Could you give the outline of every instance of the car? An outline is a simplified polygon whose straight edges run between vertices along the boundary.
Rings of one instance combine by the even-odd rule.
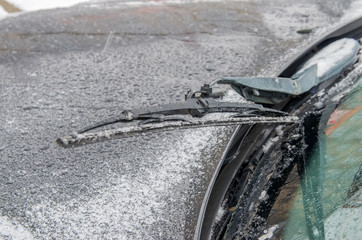
[[[289,80],[314,53],[340,39],[360,39],[361,19],[352,22],[324,37],[319,34],[301,35],[293,28],[305,20],[305,16],[299,15],[299,22],[289,25],[282,21],[267,22],[283,8],[271,3],[242,3],[233,1],[226,4],[222,2],[172,3],[91,3],[69,8],[22,14],[16,17],[8,17],[0,21],[2,49],[0,59],[2,76],[1,85],[2,138],[1,143],[1,219],[0,236],[5,238],[46,239],[148,239],[271,238],[295,232],[293,219],[285,225],[286,208],[298,215],[298,200],[307,198],[296,190],[289,190],[286,183],[297,184],[292,177],[309,170],[303,164],[319,141],[319,122],[326,123],[330,132],[339,131],[345,116],[357,116],[358,110],[347,111],[341,103],[356,96],[355,78],[345,78],[343,74],[356,73],[358,64],[348,64],[330,78],[305,92],[292,95],[276,94],[276,102],[265,102],[268,98],[265,89],[244,89],[246,83],[230,85],[251,97],[248,102],[236,92],[222,90],[222,100],[229,109],[238,108],[238,116],[232,118],[224,113],[195,115],[185,119],[143,115],[145,122],[139,124],[117,122],[93,129],[92,123],[119,114],[125,109],[147,109],[186,103],[205,104],[203,97],[209,94],[216,110],[220,95],[208,93],[217,86],[202,85],[214,79],[229,80],[233,77],[267,75],[282,69],[278,76]],[[110,140],[95,138],[96,142],[82,146],[61,148],[63,136],[78,139],[89,130],[110,138],[109,129],[117,133],[131,133],[124,138]],[[319,220],[325,217],[309,211],[302,232],[316,239],[324,234]],[[284,62],[282,54],[292,57],[296,48],[315,38],[321,38],[286,67],[277,65]],[[344,182],[353,189],[347,194],[352,201],[358,191],[358,167],[348,175],[357,180]],[[311,25],[319,26],[322,9],[309,12]],[[285,199],[296,199],[296,206],[282,205]],[[289,35],[277,35],[278,28],[283,28]],[[183,96],[190,87],[199,91]],[[327,14],[328,18],[341,21],[337,15]],[[259,92],[263,102],[254,102]],[[328,123],[329,115],[336,107],[336,112]],[[335,105],[327,103],[332,99],[336,100]],[[196,128],[186,129],[193,122]],[[152,132],[142,132],[147,126]],[[203,123],[211,125],[198,129]],[[288,14],[282,17],[294,19]],[[295,3],[297,13],[300,5]],[[332,95],[322,94],[331,91]]]

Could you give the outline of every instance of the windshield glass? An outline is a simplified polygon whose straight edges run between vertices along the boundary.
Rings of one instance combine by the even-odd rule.
[[[278,198],[274,205],[268,220],[271,229],[278,238],[287,239],[356,239],[362,236],[359,220],[362,216],[361,199],[361,163],[362,149],[361,145],[362,127],[362,77],[358,82],[351,92],[327,119],[327,124],[318,130],[318,140],[306,164],[302,170],[299,177],[295,169],[289,177]]]

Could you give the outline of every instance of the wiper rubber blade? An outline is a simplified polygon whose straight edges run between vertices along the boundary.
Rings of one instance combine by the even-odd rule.
[[[196,118],[189,121],[168,122],[162,123],[156,123],[132,126],[115,129],[106,130],[98,132],[86,132],[58,138],[56,142],[61,146],[67,148],[81,146],[88,144],[114,139],[125,138],[139,135],[139,134],[159,132],[180,129],[225,126],[231,126],[243,124],[267,124],[294,123],[299,121],[299,118],[295,116],[283,116],[273,117],[258,116],[254,117],[232,117],[212,120],[208,119]]]

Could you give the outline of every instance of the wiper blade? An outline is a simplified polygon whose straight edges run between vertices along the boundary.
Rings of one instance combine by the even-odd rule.
[[[127,137],[146,132],[165,131],[163,130],[214,126],[221,126],[236,125],[244,123],[254,123],[286,122],[297,121],[293,117],[283,118],[287,113],[262,106],[258,104],[248,103],[228,102],[218,101],[212,98],[190,98],[183,102],[168,104],[130,110],[123,110],[119,115],[111,117],[83,128],[79,130],[74,134],[62,137],[57,139],[57,143],[62,147],[77,146],[88,143],[97,142],[109,139]],[[130,126],[113,130],[106,130],[96,133],[91,133],[88,131],[101,127],[119,122],[123,123],[139,121],[137,126]],[[204,116],[211,113],[236,113],[230,117],[210,120],[200,119]],[[182,115],[187,116],[190,118],[183,118]]]
[[[176,115],[190,115],[193,117],[203,117],[205,114],[226,112],[243,114],[246,113],[258,112],[262,115],[272,114],[277,115],[286,115],[287,113],[270,108],[266,108],[259,104],[248,103],[226,102],[218,101],[212,98],[189,98],[184,102],[168,104],[130,110],[123,110],[120,114],[85,127],[77,131],[78,134],[86,132],[96,128],[119,122],[129,122],[139,120],[159,119],[161,121],[169,116]]]
[[[82,146],[84,145],[114,139],[125,138],[139,135],[140,134],[167,131],[179,129],[197,128],[206,127],[229,126],[244,124],[253,124],[294,123],[299,121],[299,118],[295,116],[281,116],[275,117],[255,116],[251,117],[231,116],[232,117],[217,119],[203,119],[199,118],[187,121],[145,124],[101,131],[97,132],[86,132],[62,137],[57,139],[57,143],[64,148]]]

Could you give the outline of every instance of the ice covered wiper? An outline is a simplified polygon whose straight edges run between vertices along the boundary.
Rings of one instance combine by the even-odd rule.
[[[139,120],[143,121],[142,123],[160,122],[169,121],[189,121],[186,119],[178,115],[190,115],[193,117],[201,117],[206,114],[213,113],[229,112],[239,114],[235,116],[249,116],[254,114],[267,115],[285,115],[286,113],[273,109],[263,107],[262,105],[250,103],[224,102],[218,101],[212,98],[189,98],[184,102],[174,103],[130,110],[124,110],[118,115],[104,120],[88,126],[79,130],[77,133],[83,133],[96,128],[118,122],[127,122]]]
[[[300,68],[291,78],[231,77],[224,77],[212,83],[230,84],[241,96],[256,103],[232,102],[223,102],[214,99],[212,88],[208,85],[203,86],[199,91],[192,93],[186,98],[185,102],[176,103],[122,111],[117,115],[83,128],[76,132],[68,136],[62,137],[57,139],[57,143],[64,147],[75,146],[107,139],[126,137],[145,132],[157,131],[175,128],[187,128],[205,126],[216,126],[235,125],[243,123],[293,122],[297,121],[296,117],[288,117],[285,113],[271,108],[267,108],[257,103],[275,104],[286,100],[291,96],[296,96],[304,93],[321,83],[337,76],[346,68],[350,66],[356,62],[359,49],[359,44],[357,40],[345,38],[335,41],[324,48],[309,60],[303,64]],[[118,129],[105,130],[97,133],[89,132],[91,130],[104,126],[116,123],[134,122],[138,120],[138,125],[134,126],[128,126]],[[236,113],[232,116],[228,116],[225,118],[208,119],[200,118],[211,113]]]
[[[148,107],[130,110],[123,110],[117,115],[85,127],[70,135],[58,138],[57,143],[61,146],[65,147],[76,146],[94,142],[102,141],[106,139],[112,139],[132,136],[140,133],[164,130],[176,128],[187,128],[207,126],[218,126],[235,125],[243,123],[256,123],[261,122],[265,123],[274,122],[295,122],[296,118],[285,116],[288,115],[284,112],[269,108],[264,107],[258,104],[238,102],[225,102],[216,100],[210,97],[191,97],[182,102]],[[134,122],[137,121],[139,125],[128,126],[117,129],[106,130],[94,133],[88,131],[104,126],[116,123]],[[211,113],[233,113],[233,115],[221,118],[211,119],[213,118],[203,119],[202,117]]]

